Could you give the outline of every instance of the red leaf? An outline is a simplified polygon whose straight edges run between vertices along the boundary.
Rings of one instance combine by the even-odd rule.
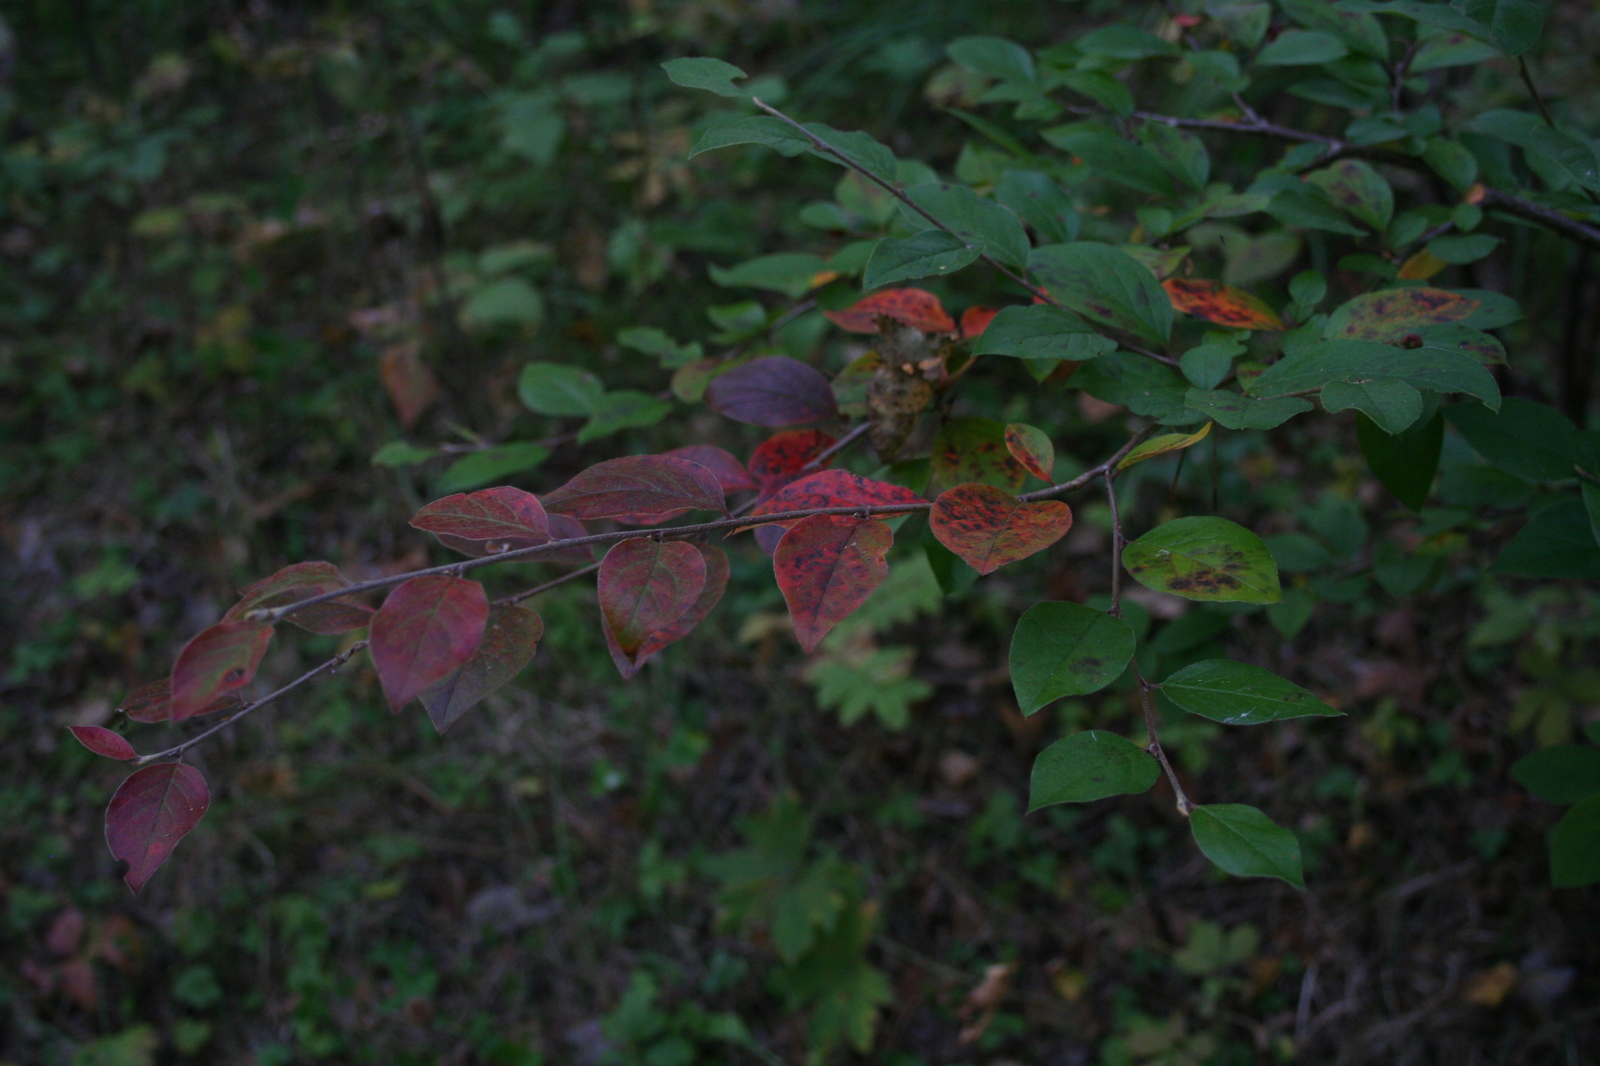
[[[1033,555],[1061,538],[1072,526],[1072,514],[1066,504],[1054,500],[1025,503],[1000,488],[969,482],[942,493],[934,503],[928,524],[939,541],[984,576],[1005,564]]]
[[[483,637],[469,660],[449,675],[420,693],[420,698],[438,732],[443,733],[471,707],[515,677],[533,658],[544,628],[542,620],[535,611],[514,606],[491,607]]]
[[[420,346],[415,342],[405,342],[388,347],[380,356],[380,376],[403,426],[410,429],[418,419],[439,397],[441,390],[436,377],[420,356]]]
[[[1161,282],[1176,310],[1209,321],[1234,328],[1281,331],[1286,327],[1276,313],[1256,296],[1241,289],[1208,279],[1172,279]]]
[[[875,333],[879,331],[878,316],[886,316],[905,325],[927,332],[955,332],[956,326],[935,295],[924,290],[913,288],[897,288],[880,291],[860,301],[846,310],[825,312],[826,317],[841,328],[852,332]]]
[[[688,635],[718,603],[725,590],[729,574],[729,566],[726,554],[720,549],[713,546],[695,545],[705,562],[706,574],[704,585],[695,602],[667,627],[649,636],[631,656],[623,652],[609,625],[603,626],[609,649],[614,662],[624,678],[631,678],[643,664],[664,648]]]
[[[687,460],[706,467],[717,479],[725,494],[753,489],[757,486],[745,469],[733,455],[719,447],[701,444],[681,447],[664,453],[668,456]]]
[[[749,461],[749,471],[759,489],[759,499],[765,499],[802,475],[803,469],[835,442],[834,438],[817,430],[790,430],[781,432],[769,438],[756,448]]]
[[[706,583],[707,571],[705,559],[694,545],[681,541],[661,542],[647,538],[633,538],[616,544],[603,558],[598,577],[598,596],[608,642],[613,640],[619,652],[637,663],[637,655],[648,640],[666,629],[695,604]]]
[[[804,650],[810,653],[829,631],[864,602],[887,574],[885,556],[894,538],[886,523],[847,516],[814,515],[796,522],[779,542],[774,557],[775,575],[790,611],[797,639]]]
[[[828,420],[837,416],[837,403],[827,379],[819,372],[805,363],[784,356],[767,356],[750,361],[714,378],[706,389],[704,400],[713,410],[738,422],[771,428]]]
[[[1014,423],[1005,426],[1005,443],[1011,455],[1031,473],[1047,482],[1053,481],[1054,449],[1050,438],[1041,430],[1030,425]]]
[[[106,814],[106,841],[113,856],[130,864],[123,878],[130,889],[137,893],[170,855],[179,840],[196,826],[209,807],[209,791],[203,776],[191,766],[179,763],[160,763],[136,771],[120,785],[110,801]]]
[[[959,323],[960,333],[963,339],[971,339],[983,333],[1000,309],[974,306],[963,312]]]
[[[271,624],[240,621],[223,621],[203,631],[188,642],[178,656],[171,678],[172,701],[170,720],[180,721],[206,711],[221,696],[237,691],[253,679],[273,633]]]
[[[144,723],[153,723],[171,720],[171,680],[169,676],[142,686],[131,692],[118,709],[132,720]],[[228,694],[196,713],[202,715],[233,708],[241,702],[237,695]]]
[[[439,682],[469,660],[483,638],[488,614],[487,599],[482,584],[446,575],[428,575],[409,580],[392,591],[371,622],[369,650],[385,694],[394,712],[429,687]]]
[[[136,757],[137,753],[123,736],[109,729],[95,726],[70,726],[69,729],[78,741],[95,754],[116,760],[128,760]]]
[[[241,600],[224,615],[225,620],[241,620],[250,610],[281,607],[309,597],[335,591],[351,584],[333,564],[322,561],[311,561],[291,565],[241,590]],[[315,604],[284,617],[300,628],[322,635],[333,635],[364,627],[369,624],[373,613],[371,609],[360,604],[334,600]]]
[[[605,518],[665,515],[690,509],[724,510],[724,490],[713,473],[697,463],[671,456],[639,455],[604,461],[582,471],[560,488],[544,496],[546,510],[585,520]]]
[[[443,498],[425,506],[410,521],[410,526],[434,533],[445,546],[477,557],[545,543],[550,539],[550,526],[544,509],[535,495],[513,487],[503,486]]]
[[[797,510],[846,506],[880,506],[926,503],[919,496],[904,487],[870,479],[844,470],[825,470],[805,476],[789,484],[752,510],[751,517]],[[781,523],[791,528],[799,519]]]

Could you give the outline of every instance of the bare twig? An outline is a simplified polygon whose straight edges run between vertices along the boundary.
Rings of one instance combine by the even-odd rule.
[[[867,421],[853,428],[843,437],[825,449],[801,468],[802,473],[818,470],[825,463],[835,455],[841,452],[870,431],[873,425],[872,421]]]
[[[507,606],[514,605],[526,599],[598,570],[600,563],[594,563],[577,570],[568,573],[517,594],[494,601],[494,606]]]
[[[1176,810],[1187,819],[1195,806],[1187,796],[1158,738],[1159,720],[1151,694],[1155,687],[1145,678],[1135,658],[1131,664],[1136,677],[1147,733],[1147,751],[1157,759],[1174,791],[1176,799]]]
[[[1120,604],[1122,557],[1124,542],[1120,524],[1120,518],[1115,488],[1115,475],[1114,468],[1109,468],[1103,473],[1110,511],[1112,529],[1111,578],[1111,600],[1109,613],[1120,618],[1122,613]]]

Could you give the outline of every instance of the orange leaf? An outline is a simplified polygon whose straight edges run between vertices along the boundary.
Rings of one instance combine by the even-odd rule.
[[[1037,553],[1063,537],[1072,526],[1072,513],[1066,504],[1056,501],[1023,502],[1001,488],[977,483],[966,483],[942,493],[934,503],[928,522],[937,540],[984,576],[1001,566]]]
[[[1285,327],[1279,317],[1259,298],[1241,289],[1208,279],[1169,279],[1161,283],[1176,310],[1190,315],[1233,328],[1282,331]]]
[[[878,316],[886,316],[905,325],[927,332],[955,332],[957,326],[933,294],[917,288],[895,288],[875,293],[845,310],[825,312],[826,317],[840,327],[851,332],[868,333],[879,333]]]

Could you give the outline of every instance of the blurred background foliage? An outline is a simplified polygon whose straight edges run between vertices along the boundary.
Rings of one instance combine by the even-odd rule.
[[[1245,645],[1351,712],[1335,723],[1248,734],[1176,717],[1164,733],[1187,775],[1268,807],[1300,835],[1311,891],[1219,878],[1190,850],[1160,794],[1022,815],[1032,756],[1063,730],[1131,726],[1137,710],[1119,689],[1023,720],[1010,701],[1002,654],[1017,609],[1039,593],[1080,600],[1103,593],[1107,514],[1088,502],[1064,550],[948,598],[929,569],[910,562],[807,664],[794,649],[762,556],[738,552],[727,602],[702,629],[626,686],[616,680],[589,600],[571,585],[540,600],[548,645],[517,685],[441,739],[416,716],[393,719],[361,669],[303,692],[199,754],[217,793],[208,818],[139,899],[125,893],[101,842],[99,812],[119,773],[68,741],[65,724],[98,724],[251,580],[297,559],[330,558],[356,579],[425,565],[431,549],[404,519],[439,493],[506,481],[544,490],[600,457],[712,441],[745,453],[757,437],[683,404],[701,353],[760,344],[842,368],[854,353],[784,278],[717,273],[764,253],[848,254],[851,238],[889,225],[891,206],[821,162],[750,151],[684,158],[722,106],[668,84],[660,60],[714,54],[762,77],[762,95],[806,119],[870,132],[907,158],[982,184],[996,149],[945,109],[974,107],[985,83],[944,56],[949,39],[983,32],[1042,47],[1117,19],[1157,26],[1159,7],[1032,0],[945,3],[638,0],[624,3],[373,0],[368,3],[16,0],[0,33],[0,533],[4,536],[0,743],[0,1062],[119,1066],[165,1063],[895,1063],[1597,1062],[1600,940],[1593,889],[1549,890],[1543,837],[1561,810],[1528,797],[1506,774],[1511,761],[1598,721],[1600,621],[1593,582],[1540,586],[1485,574],[1493,551],[1449,509],[1511,514],[1534,491],[1447,439],[1440,510],[1400,517],[1363,471],[1350,422],[1324,418],[1285,428],[1265,450],[1236,433],[1183,471],[1182,488],[1280,516],[1273,547],[1297,591],[1274,610],[1128,608],[1166,668]],[[1594,263],[1546,234],[1521,228],[1470,279],[1524,301],[1505,389],[1588,414],[1600,298]],[[973,383],[973,409],[1051,429],[1070,462],[1095,459],[1116,442],[1101,406],[1013,369]],[[1595,132],[1600,24],[1591,4],[1554,4],[1535,69],[1566,120]],[[1231,281],[1274,277],[1312,253],[1271,233],[1217,233]],[[1451,98],[1466,111],[1528,102],[1514,68],[1496,59],[1452,71]],[[530,360],[592,373],[575,410],[531,411],[518,388]],[[1129,480],[1152,515],[1179,489],[1179,476],[1151,462]],[[328,638],[278,647],[265,669],[284,677],[335,650]],[[939,291],[953,309],[1002,299],[992,280],[972,271]],[[1219,167],[1247,173],[1279,148],[1233,139],[1212,146]],[[1182,85],[1137,85],[1157,101]]]

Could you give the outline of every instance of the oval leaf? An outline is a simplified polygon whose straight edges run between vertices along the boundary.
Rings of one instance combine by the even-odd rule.
[[[720,484],[724,494],[753,489],[758,486],[737,458],[723,448],[704,444],[684,446],[664,453],[668,457],[677,458],[696,463],[710,471]]]
[[[417,512],[410,521],[411,526],[441,536],[469,542],[485,542],[486,554],[543,543],[550,539],[549,522],[544,508],[535,495],[513,487],[501,486],[466,494],[452,495],[429,504]]]
[[[895,288],[876,293],[841,311],[826,311],[825,316],[836,325],[850,332],[879,333],[879,316],[885,316],[904,325],[930,333],[946,333],[955,331],[957,327],[936,296],[924,290],[913,288]]]
[[[699,464],[680,458],[658,455],[640,455],[603,461],[577,474],[569,482],[544,497],[545,510],[582,520],[631,516],[663,516],[691,509],[724,510],[724,493],[714,473]]]
[[[768,498],[783,487],[809,472],[805,468],[835,442],[834,437],[816,430],[789,430],[776,434],[760,444],[751,455],[748,466],[749,474],[759,489],[760,500]],[[829,463],[825,462],[819,465],[824,468]]]
[[[1119,735],[1110,732],[1090,730],[1065,737],[1046,748],[1036,759],[1030,780],[1029,811],[1060,803],[1083,803],[1115,795],[1143,793],[1160,777],[1159,763],[1152,755]]]
[[[1425,287],[1386,290],[1359,295],[1346,302],[1333,312],[1324,330],[1326,338],[1344,338],[1394,344],[1400,342],[1405,335],[1422,327],[1464,321],[1481,305],[1479,300],[1441,289]]]
[[[1028,264],[1049,290],[1066,308],[1099,322],[1118,328],[1155,344],[1164,345],[1171,330],[1173,311],[1171,301],[1151,271],[1122,251],[1108,245],[1087,241],[1045,246],[1034,251]]]
[[[168,721],[172,717],[171,680],[170,676],[139,687],[127,696],[118,709],[132,720],[144,723]],[[233,708],[240,704],[240,698],[234,694],[225,694],[196,714],[203,715]]]
[[[137,753],[123,736],[109,729],[96,726],[70,726],[69,729],[77,740],[86,748],[95,754],[115,760],[129,760],[137,757]]]
[[[196,826],[209,806],[209,791],[203,776],[191,766],[179,763],[162,763],[137,770],[118,787],[106,811],[106,840],[113,857],[130,863],[123,879],[130,889],[137,893],[172,852],[179,840]]]
[[[515,606],[491,607],[482,639],[467,662],[449,675],[420,693],[419,697],[438,732],[442,734],[469,709],[489,694],[512,680],[533,658],[544,629],[542,619],[535,611]]]
[[[871,479],[843,470],[824,470],[801,478],[791,483],[751,511],[751,517],[800,510],[847,506],[875,507],[908,504],[918,507],[927,506],[925,501],[905,487]],[[788,528],[800,520],[796,519],[780,523]]]
[[[1225,660],[1214,659],[1194,663],[1172,674],[1160,687],[1166,696],[1185,711],[1229,725],[1248,725],[1307,716],[1338,716],[1342,713],[1317,698],[1310,692],[1259,667]]]
[[[603,558],[598,579],[598,594],[605,631],[624,655],[632,659],[649,637],[667,628],[695,603],[706,583],[706,564],[694,545],[682,541],[660,542],[647,538],[634,538],[617,543]]]
[[[1600,747],[1567,743],[1541,749],[1519,759],[1510,768],[1514,779],[1538,798],[1555,803],[1573,803],[1591,794],[1600,793]]]
[[[969,482],[944,492],[935,501],[928,521],[937,540],[984,576],[1003,565],[1030,556],[1058,541],[1072,526],[1072,514],[1067,504],[1053,500],[1023,502],[999,487]]]
[[[254,677],[273,632],[271,624],[239,621],[223,621],[203,631],[188,642],[178,656],[171,679],[172,702],[170,720],[180,721],[206,711],[218,699],[247,685]]]
[[[1556,887],[1573,887],[1600,882],[1600,794],[1584,797],[1568,810],[1552,832],[1549,841],[1552,884]]]
[[[647,636],[636,652],[629,656],[623,652],[610,628],[603,626],[613,661],[624,678],[631,678],[643,664],[660,651],[686,636],[704,619],[720,600],[726,588],[730,570],[727,554],[715,546],[694,545],[704,561],[705,567],[704,585],[694,603],[665,628]]]
[[[1224,871],[1239,876],[1263,876],[1279,878],[1300,889],[1304,889],[1299,842],[1292,832],[1275,824],[1256,808],[1239,804],[1219,804],[1194,807],[1191,813],[1191,828],[1196,842],[1203,854]]]
[[[1030,425],[1014,423],[1005,426],[1004,437],[1006,446],[1011,455],[1028,471],[1045,482],[1051,482],[1053,478],[1054,454],[1053,444],[1044,431]]]
[[[427,575],[409,580],[392,591],[371,623],[369,651],[392,710],[397,713],[404,704],[467,663],[482,640],[488,616],[488,604],[482,584],[446,575]]]
[[[1207,422],[1201,429],[1190,434],[1175,433],[1156,436],[1138,445],[1119,461],[1117,468],[1118,473],[1137,463],[1179,450],[1185,449],[1205,438],[1209,433],[1213,423]]]
[[[225,620],[241,620],[251,610],[278,608],[312,596],[333,592],[349,586],[351,582],[332,564],[324,561],[309,561],[291,565],[240,590],[241,600],[223,616]],[[334,635],[367,626],[374,612],[363,604],[334,600],[315,604],[285,616],[286,620],[303,629],[322,635]]]
[[[1161,283],[1175,309],[1183,313],[1215,323],[1237,329],[1282,331],[1285,327],[1280,318],[1262,300],[1250,293],[1218,281],[1202,279],[1169,279]]]
[[[1028,608],[1019,619],[1009,648],[1010,674],[1019,707],[1024,715],[1030,715],[1059,697],[1092,693],[1106,686],[1123,672],[1135,649],[1135,635],[1124,620],[1080,604],[1065,602],[1042,602]]]
[[[836,400],[826,378],[809,365],[784,356],[766,356],[748,362],[714,378],[706,389],[704,400],[715,411],[738,422],[771,428],[828,420],[837,416]]]
[[[1264,604],[1279,602],[1281,595],[1277,566],[1263,541],[1252,532],[1230,521],[1216,517],[1197,516],[1175,519],[1147,533],[1125,547],[1123,561],[1128,572],[1145,587],[1194,600],[1240,602]]]
[[[779,542],[774,555],[775,575],[790,611],[797,639],[805,651],[810,653],[833,627],[860,606],[888,573],[885,558],[894,536],[885,523],[846,516],[814,515],[795,522]]]

